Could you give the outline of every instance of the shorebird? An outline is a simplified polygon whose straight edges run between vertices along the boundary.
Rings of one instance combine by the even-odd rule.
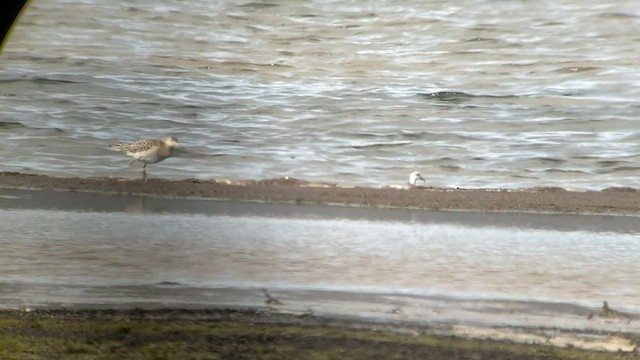
[[[409,184],[414,187],[417,186],[417,181],[420,180],[423,182],[427,182],[425,180],[418,171],[414,171],[410,174],[409,179]]]
[[[132,165],[135,161],[139,161],[144,164],[142,168],[143,180],[147,182],[146,171],[147,164],[152,164],[157,163],[171,156],[172,151],[178,144],[178,140],[174,137],[166,137],[163,139],[144,139],[128,144],[124,144],[118,143],[110,145],[110,148],[116,151],[121,151],[134,158],[130,162]]]

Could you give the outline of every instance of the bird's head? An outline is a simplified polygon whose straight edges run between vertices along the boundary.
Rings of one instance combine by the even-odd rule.
[[[425,182],[425,180],[418,171],[415,171],[411,173],[409,177],[409,183],[414,186],[415,186],[418,180]]]
[[[178,146],[179,144],[179,143],[176,137],[170,136],[172,137],[167,137],[163,139],[164,142],[166,146],[167,146],[170,148],[174,148]]]

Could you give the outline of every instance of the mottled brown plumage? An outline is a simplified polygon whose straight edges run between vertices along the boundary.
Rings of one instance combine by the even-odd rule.
[[[146,165],[149,164],[157,163],[171,156],[172,151],[178,144],[178,140],[174,137],[167,137],[161,140],[157,139],[144,139],[128,144],[124,144],[118,143],[110,145],[110,148],[117,151],[121,151],[132,157],[131,163],[137,160],[144,164],[142,170],[144,180],[146,181]]]

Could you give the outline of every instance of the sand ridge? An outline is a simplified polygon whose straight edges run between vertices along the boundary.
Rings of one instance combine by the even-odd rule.
[[[364,187],[342,187],[336,184],[312,182],[290,178],[258,180],[210,180],[196,179],[168,180],[152,178],[146,183],[141,180],[130,180],[121,178],[103,177],[90,178],[60,177],[12,172],[0,172],[0,188],[13,188],[141,195],[176,197],[191,197],[229,200],[315,204],[336,204],[352,206],[406,208],[453,211],[457,210],[476,211],[519,212],[582,214],[640,215],[640,191],[632,188],[611,188],[600,191],[574,191],[558,188],[498,189],[452,189],[425,187],[412,188],[403,186],[376,188]]]

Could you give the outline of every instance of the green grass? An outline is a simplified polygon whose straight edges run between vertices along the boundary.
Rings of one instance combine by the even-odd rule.
[[[29,312],[0,312],[0,359],[14,360],[35,359],[220,359],[311,359],[315,360],[334,359],[523,359],[606,360],[633,358],[633,354],[597,352],[566,348],[432,336],[416,336],[390,332],[351,329],[318,325],[294,325],[255,323],[248,320],[218,320],[188,316],[149,316],[143,312],[101,313],[91,312],[37,311]]]

